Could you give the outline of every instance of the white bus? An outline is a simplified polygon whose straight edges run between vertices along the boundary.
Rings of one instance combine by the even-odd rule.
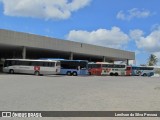
[[[153,76],[155,72],[154,67],[150,66],[130,66],[131,68],[131,75],[136,76]]]
[[[39,60],[23,59],[6,59],[4,63],[3,70],[3,72],[6,72],[11,74],[18,73],[34,74],[38,76],[41,75],[58,74],[60,73],[60,63],[59,61],[47,60]]]

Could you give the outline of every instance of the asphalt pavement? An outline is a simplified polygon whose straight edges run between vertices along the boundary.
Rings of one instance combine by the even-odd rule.
[[[55,75],[49,76],[41,76],[27,75],[17,74],[13,75],[7,74],[0,74],[0,111],[160,111],[160,81],[159,77],[141,77],[137,76],[135,77],[119,76],[115,77],[109,76],[60,76]],[[70,118],[64,118],[68,120]],[[80,119],[79,117],[75,119]],[[101,119],[100,117],[96,119]],[[118,118],[114,118],[115,120]]]

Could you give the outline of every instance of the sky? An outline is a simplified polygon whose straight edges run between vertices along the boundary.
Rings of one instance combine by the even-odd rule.
[[[160,6],[159,8],[160,0],[123,0],[119,1],[115,0],[0,0],[0,29],[4,29],[35,34],[45,36],[67,40],[75,41],[85,43],[114,48],[124,50],[133,51],[136,55],[136,59],[135,63],[138,65],[147,63],[148,58],[150,54],[155,54],[159,60],[160,58]],[[157,64],[160,65],[160,62]]]

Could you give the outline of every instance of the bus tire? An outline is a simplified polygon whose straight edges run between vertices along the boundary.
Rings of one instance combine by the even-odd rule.
[[[148,75],[145,73],[142,75],[145,77]]]
[[[10,74],[14,74],[14,70],[12,69],[10,69],[9,72]]]
[[[90,75],[92,75],[90,71],[89,74]]]
[[[136,74],[139,76],[141,76],[141,71],[138,71],[137,69]]]
[[[77,76],[77,72],[74,71],[72,74],[73,76]]]
[[[71,71],[67,71],[66,74],[66,75],[71,76],[71,74],[72,76]]]
[[[110,73],[110,76],[113,76],[113,73]]]
[[[34,75],[35,74],[37,76],[41,75],[40,74],[39,71],[35,71]]]
[[[115,73],[115,76],[118,76],[118,73]]]

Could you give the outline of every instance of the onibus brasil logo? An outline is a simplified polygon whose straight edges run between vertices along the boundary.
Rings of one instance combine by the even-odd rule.
[[[41,113],[38,113],[34,112],[36,113],[32,112],[2,112],[2,117],[8,117],[6,118],[13,117],[42,117]]]

